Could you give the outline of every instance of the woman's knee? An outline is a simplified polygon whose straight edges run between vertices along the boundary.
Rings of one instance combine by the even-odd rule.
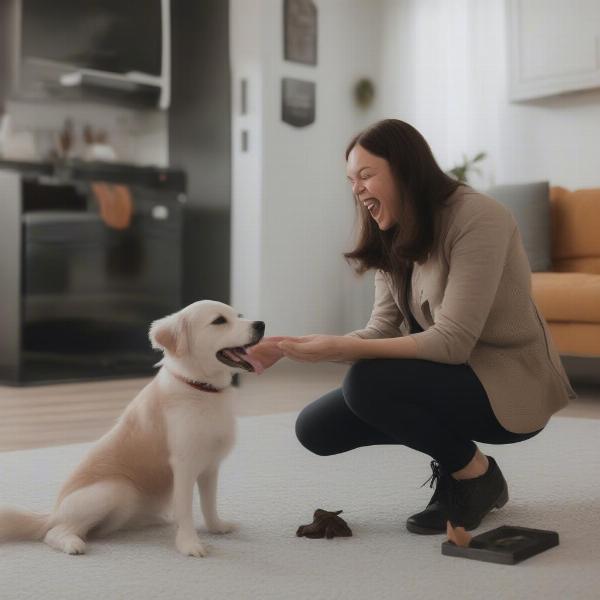
[[[376,376],[374,372],[375,360],[371,359],[365,359],[354,362],[345,375],[342,386],[345,401],[349,408],[356,414],[360,416],[372,405]]]
[[[307,405],[299,414],[295,423],[295,433],[298,440],[306,449],[315,454],[322,456],[327,456],[337,453],[327,445],[327,441],[324,437],[318,421],[314,415],[310,405]]]

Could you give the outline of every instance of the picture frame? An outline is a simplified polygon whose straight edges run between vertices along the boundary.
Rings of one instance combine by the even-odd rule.
[[[315,121],[316,105],[316,86],[314,82],[304,80],[289,78],[282,78],[281,89],[282,104],[281,111],[281,115],[282,121],[296,127],[304,127],[311,124]]]
[[[312,0],[284,0],[284,60],[310,65],[317,65],[317,8]]]

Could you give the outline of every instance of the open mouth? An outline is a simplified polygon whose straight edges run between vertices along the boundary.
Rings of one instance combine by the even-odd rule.
[[[221,349],[216,354],[217,359],[221,362],[231,367],[243,369],[249,372],[254,372],[261,369],[261,364],[247,354],[246,349],[256,344],[259,340],[250,343],[242,346]]]
[[[374,198],[370,198],[364,202],[364,204],[372,216],[376,219],[379,214],[381,206],[380,201]]]

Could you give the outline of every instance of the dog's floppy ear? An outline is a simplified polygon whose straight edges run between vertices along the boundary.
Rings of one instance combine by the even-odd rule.
[[[158,349],[165,350],[176,356],[182,356],[186,351],[188,347],[187,330],[187,324],[184,316],[178,313],[176,313],[152,322],[149,333],[149,337],[153,348]]]

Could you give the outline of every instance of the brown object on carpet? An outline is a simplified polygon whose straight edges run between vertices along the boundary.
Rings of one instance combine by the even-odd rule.
[[[306,525],[301,525],[296,532],[297,537],[320,538],[325,537],[329,539],[336,537],[343,537],[352,536],[352,532],[344,520],[338,516],[343,510],[332,512],[321,509],[316,509],[313,518],[313,523]]]

